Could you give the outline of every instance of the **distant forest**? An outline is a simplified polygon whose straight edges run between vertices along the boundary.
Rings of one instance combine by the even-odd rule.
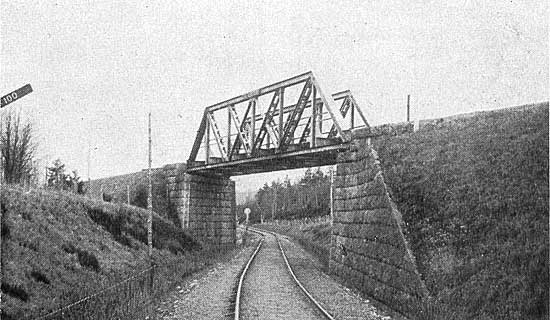
[[[243,212],[246,207],[251,208],[251,213],[250,218],[251,222],[260,222],[262,215],[264,220],[298,219],[308,217],[314,217],[328,215],[330,212],[330,173],[324,173],[319,167],[315,170],[309,168],[297,182],[292,183],[288,177],[282,181],[272,181],[270,184],[266,183],[257,193],[254,199],[250,199],[243,204],[237,205],[237,210],[239,222],[243,222],[245,218]]]

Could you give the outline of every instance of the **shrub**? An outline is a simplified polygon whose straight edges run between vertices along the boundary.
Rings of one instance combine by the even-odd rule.
[[[10,237],[10,228],[7,222],[5,221],[8,219],[2,219],[1,227],[2,237],[3,241],[5,239],[9,239]]]
[[[77,254],[78,259],[79,263],[83,266],[91,269],[97,272],[101,269],[98,260],[94,254],[82,249],[77,248],[72,244],[68,243],[63,245],[62,249],[69,254]]]
[[[95,271],[95,272],[99,272],[100,270],[100,266],[98,261],[96,257],[93,253],[88,252],[84,250],[78,250],[77,254],[78,256],[79,263],[83,266],[91,269]]]
[[[40,282],[47,284],[50,284],[50,282],[48,278],[44,274],[39,271],[34,270],[34,271],[31,272],[30,276],[37,281]]]
[[[1,291],[11,296],[19,299],[25,302],[29,301],[28,300],[28,295],[26,291],[22,288],[20,286],[11,284],[2,281],[1,286]]]
[[[77,252],[77,250],[74,246],[73,244],[69,243],[62,245],[62,249],[67,253],[69,254],[73,254]]]

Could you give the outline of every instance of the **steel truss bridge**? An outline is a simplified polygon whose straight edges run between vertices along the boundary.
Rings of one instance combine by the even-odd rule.
[[[212,174],[229,176],[335,164],[338,152],[348,148],[351,136],[350,131],[360,127],[369,127],[367,120],[349,90],[335,93],[328,97],[324,94],[312,72],[308,72],[210,106],[206,108],[187,164],[187,172],[197,174]]]

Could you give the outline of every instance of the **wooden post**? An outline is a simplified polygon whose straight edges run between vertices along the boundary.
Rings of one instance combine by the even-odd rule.
[[[330,222],[332,228],[334,217],[333,192],[334,173],[334,166],[332,166],[329,171],[330,173]]]
[[[147,226],[148,256],[151,268],[152,266],[153,268],[152,245],[153,238],[152,229],[153,212],[152,207],[152,180],[151,176],[152,150],[151,125],[151,112],[149,112],[148,121],[148,188],[147,207],[148,209]],[[150,274],[150,292],[152,298],[153,280],[153,269],[151,269]]]
[[[274,218],[277,205],[277,187],[275,184],[273,187],[273,195],[272,208],[272,212],[271,219],[273,222]]]
[[[131,186],[127,185],[127,204],[130,205],[130,187]]]
[[[410,93],[407,97],[407,122],[411,121],[410,120]]]

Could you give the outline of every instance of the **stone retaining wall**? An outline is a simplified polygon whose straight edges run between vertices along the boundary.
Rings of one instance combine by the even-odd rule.
[[[400,214],[388,193],[376,152],[369,144],[369,138],[355,137],[352,150],[339,155],[339,162],[334,183],[334,219],[331,240],[331,248],[329,270],[349,285],[355,287],[376,300],[407,316],[419,315],[421,302],[427,295],[427,290],[417,270],[414,257],[409,248],[402,230],[403,222]]]

